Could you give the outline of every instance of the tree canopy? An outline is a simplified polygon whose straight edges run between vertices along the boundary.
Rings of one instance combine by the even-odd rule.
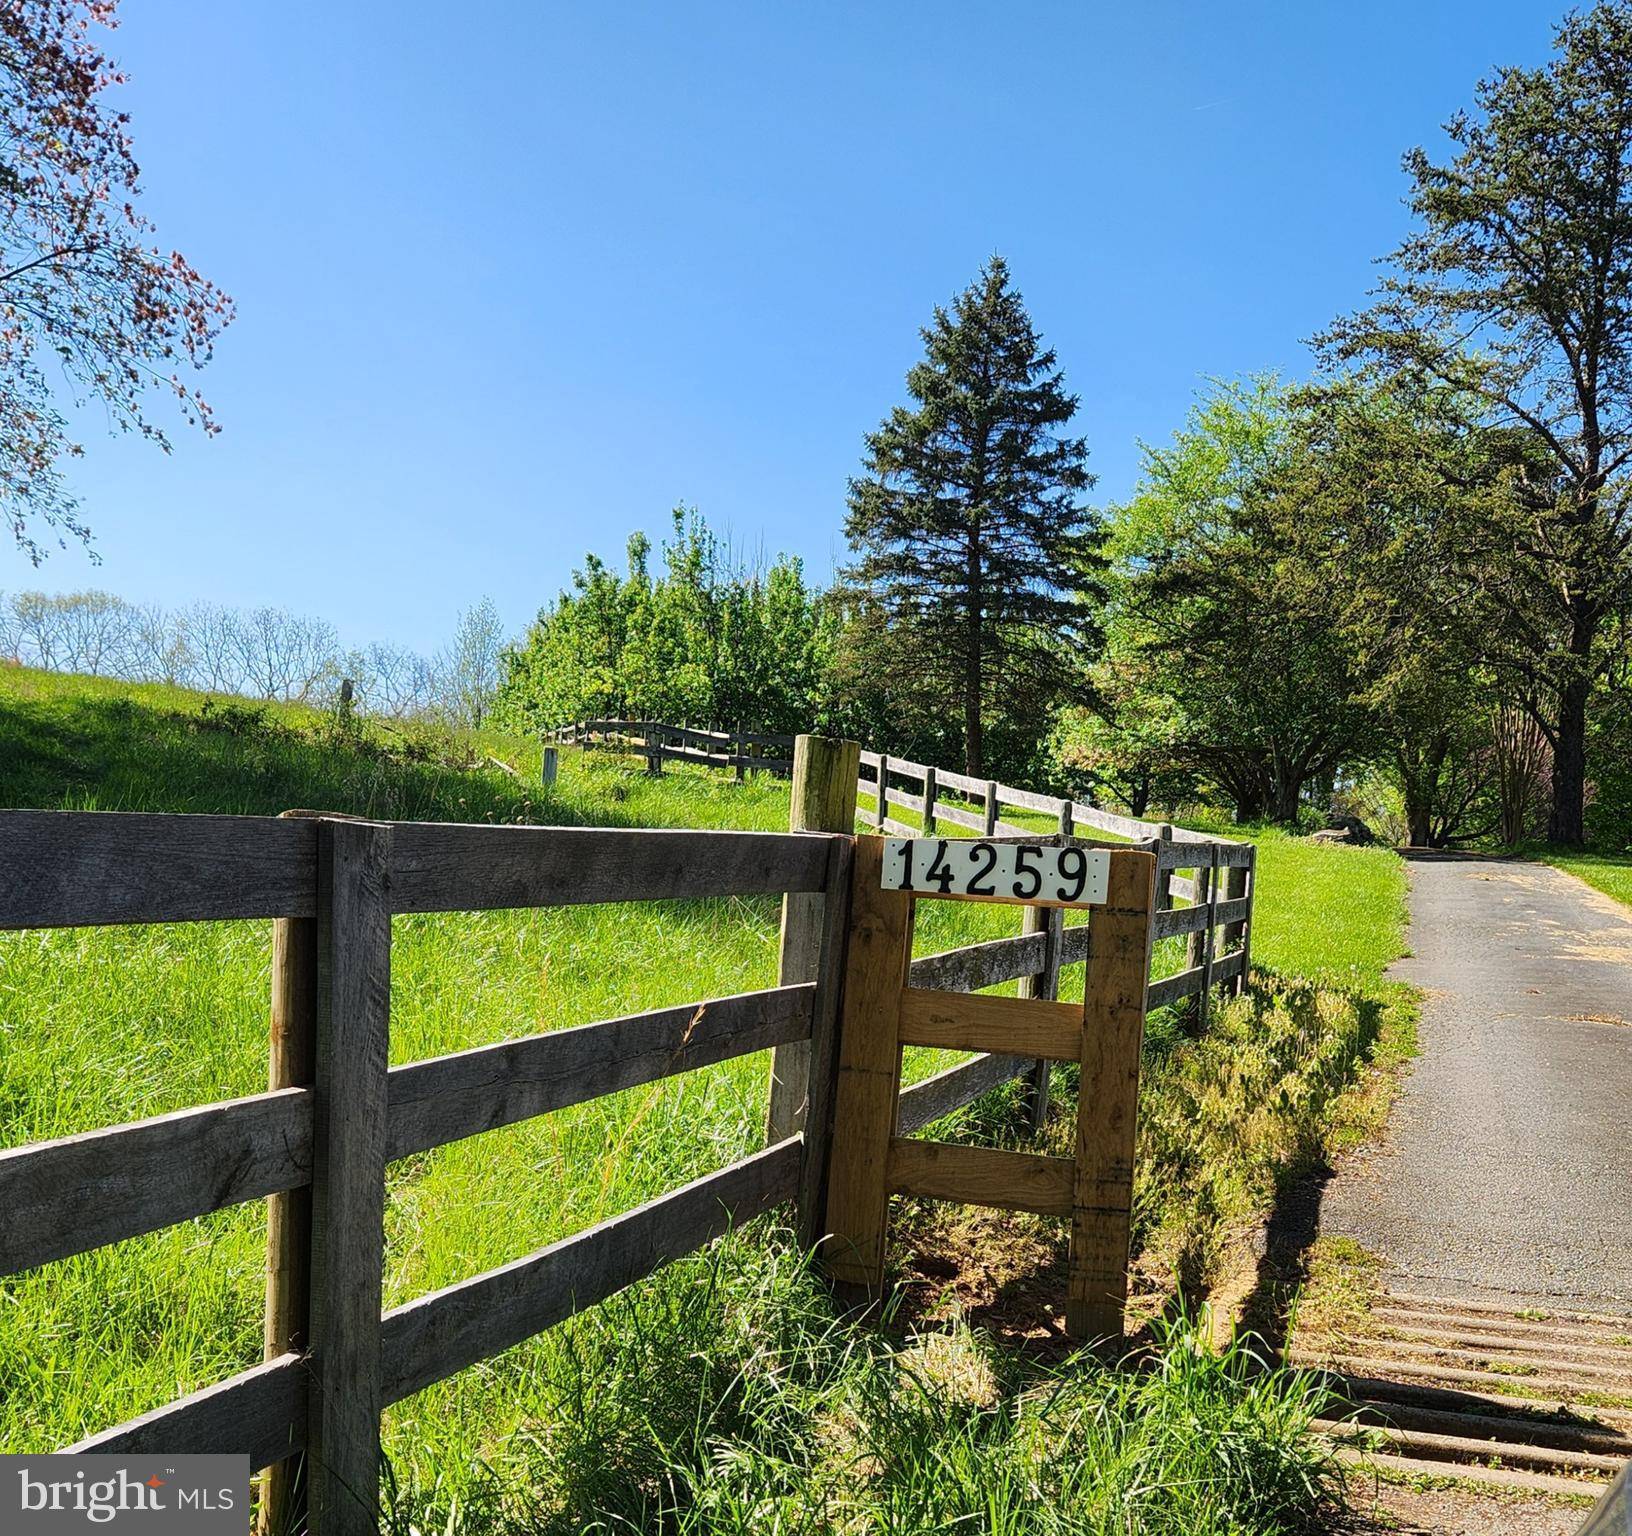
[[[1529,439],[1514,488],[1519,507],[1517,554],[1531,569],[1523,590],[1542,603],[1511,609],[1505,617],[1523,635],[1522,659],[1534,692],[1533,717],[1553,748],[1551,838],[1578,845],[1584,837],[1588,705],[1596,682],[1615,661],[1608,643],[1625,631],[1610,621],[1632,598],[1632,490],[1626,472],[1632,461],[1632,5],[1609,0],[1560,23],[1554,57],[1537,69],[1503,68],[1477,85],[1475,112],[1458,112],[1445,127],[1456,153],[1440,164],[1418,147],[1405,157],[1418,227],[1398,249],[1371,307],[1334,325],[1324,342],[1331,358],[1381,370],[1420,374],[1485,403],[1493,422]]]
[[[672,515],[672,533],[661,549],[663,570],[653,575],[650,540],[638,532],[628,540],[626,573],[620,576],[592,553],[572,582],[539,616],[523,640],[507,654],[497,711],[508,722],[541,731],[574,719],[607,717],[748,726],[773,733],[810,729],[824,717],[836,619],[824,597],[807,586],[799,561],[781,556],[762,569],[736,562],[696,512],[678,507]]]

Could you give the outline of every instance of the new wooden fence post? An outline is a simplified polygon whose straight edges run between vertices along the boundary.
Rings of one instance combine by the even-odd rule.
[[[1217,843],[1208,843],[1207,848],[1207,862],[1197,867],[1195,906],[1207,908],[1208,923],[1204,928],[1189,935],[1187,947],[1186,969],[1200,968],[1203,972],[1201,988],[1197,995],[1197,1029],[1205,1028],[1208,1016],[1212,958],[1214,946],[1214,930],[1211,920],[1217,901]]]
[[[802,1127],[804,1144],[796,1197],[795,1226],[801,1246],[809,1253],[822,1236],[832,1137],[839,1048],[839,1011],[845,979],[854,841],[851,837],[831,837],[820,919],[819,949],[814,974],[817,990],[811,1017],[811,1035],[808,1045],[807,1088]],[[860,757],[846,764],[853,782]]]
[[[325,820],[319,826],[318,935],[310,1326],[312,1366],[308,1423],[310,1498],[314,1536],[378,1536],[380,1490],[380,1424],[383,1402],[381,1343],[391,926],[388,892],[392,833],[388,827],[359,821]]]
[[[1092,909],[1089,918],[1073,1209],[1068,1262],[1067,1326],[1075,1336],[1091,1339],[1121,1337],[1126,1297],[1140,1060],[1153,929],[1156,859],[1143,851],[1113,851],[1106,905]]]
[[[822,1259],[842,1294],[864,1291],[876,1295],[882,1283],[888,1200],[886,1181],[890,1142],[895,1131],[900,1070],[899,1015],[910,964],[914,902],[911,894],[881,887],[883,840],[866,836],[855,841],[835,1089],[834,1123],[844,1131],[831,1139]]]
[[[935,810],[937,795],[937,781],[936,770],[932,765],[925,769],[921,807],[921,816],[924,834],[932,837],[935,833]]]
[[[1057,1000],[1063,933],[1063,909],[1028,906],[1023,909],[1022,935],[1041,933],[1044,937],[1044,960],[1041,972],[1019,978],[1017,993],[1022,998]],[[1042,1129],[1046,1120],[1049,1099],[1050,1063],[1047,1058],[1037,1058],[1030,1069],[1026,1094],[1027,1120],[1034,1134]]]
[[[859,742],[813,735],[798,735],[795,740],[789,831],[854,833],[861,748]],[[781,930],[779,984],[790,985],[819,980],[827,897],[816,893],[790,893],[784,897]],[[803,1127],[810,1086],[811,1044],[804,1040],[776,1046],[771,1062],[766,1134],[771,1145],[797,1132]]]
[[[318,943],[314,917],[273,919],[268,1087],[273,1091],[311,1085],[314,1075],[317,1007]],[[267,1198],[267,1245],[263,1359],[270,1361],[286,1353],[305,1349],[308,1339],[311,1250],[311,1191],[309,1186]],[[261,1475],[257,1529],[264,1536],[284,1536],[305,1524],[306,1495],[302,1457],[296,1454],[266,1469]],[[312,811],[285,811],[282,818],[312,817]]]

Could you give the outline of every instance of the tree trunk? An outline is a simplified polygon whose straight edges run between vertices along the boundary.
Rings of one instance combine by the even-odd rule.
[[[1407,826],[1407,844],[1412,847],[1432,847],[1434,794],[1444,753],[1448,748],[1448,738],[1442,748],[1436,740],[1436,750],[1425,751],[1414,743],[1399,743],[1395,749],[1396,766],[1400,781],[1404,814]]]
[[[1239,790],[1235,796],[1235,820],[1237,824],[1243,824],[1259,820],[1264,816],[1267,804],[1264,794],[1255,787],[1249,790]]]
[[[1140,779],[1130,786],[1127,803],[1128,803],[1130,815],[1137,819],[1143,819],[1149,806],[1150,788],[1148,779]]]
[[[1302,773],[1288,768],[1282,768],[1276,775],[1271,798],[1271,813],[1274,820],[1282,825],[1293,826],[1298,822],[1303,778]]]
[[[1548,826],[1549,842],[1580,848],[1585,844],[1584,821],[1586,762],[1586,707],[1591,682],[1584,677],[1570,679],[1560,695],[1552,773],[1552,803]]]
[[[1549,842],[1572,847],[1584,847],[1587,707],[1591,690],[1590,657],[1596,637],[1599,615],[1590,607],[1578,606],[1571,631],[1571,669],[1559,695],[1552,770],[1552,804],[1548,827]]]

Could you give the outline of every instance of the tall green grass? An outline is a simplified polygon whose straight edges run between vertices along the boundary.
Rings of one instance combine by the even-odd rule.
[[[1202,1524],[1235,1507],[1235,1464],[1218,1452],[1199,1504],[1178,1489],[1178,1408],[1142,1439],[1136,1422],[1159,1410],[1086,1364],[949,1421],[952,1439],[902,1443],[884,1432],[911,1404],[904,1363],[878,1359],[784,1268],[795,1256],[756,1235],[650,1281],[626,1299],[419,1394],[389,1413],[385,1441],[398,1477],[395,1511],[419,1527],[634,1530],[637,1516],[673,1530],[818,1529],[814,1488],[827,1485],[850,1529],[938,1530],[986,1486],[991,1521],[1025,1478],[1095,1511],[1074,1529],[1278,1532],[1293,1524]],[[634,761],[567,751],[554,789],[538,786],[536,743],[361,727],[307,711],[12,670],[0,674],[0,804],[269,814],[294,805],[386,817],[777,829],[787,824],[787,785],[685,767],[651,780]],[[241,922],[0,935],[0,1145],[10,1146],[260,1090],[265,1081],[269,924]],[[508,1261],[740,1156],[758,1143],[768,1062],[756,1055],[408,1158],[390,1169],[386,1289],[388,1306]],[[259,1360],[264,1216],[250,1205],[0,1282],[0,1446],[16,1452],[59,1446]],[[392,1062],[402,1062],[552,1028],[774,983],[777,902],[749,899],[397,918],[393,927]],[[1353,1063],[1351,1022],[1324,1005],[1241,1003],[1197,1040],[1177,1016],[1152,1022],[1145,1120],[1168,1140],[1142,1153],[1140,1234],[1183,1267],[1176,1231],[1215,1233],[1260,1196],[1317,1084],[1323,1107],[1339,1061]],[[1370,988],[1398,937],[1396,867],[1291,844],[1262,854],[1257,959]],[[726,1422],[746,1388],[685,1320],[697,1315],[742,1344],[753,1389],[793,1393],[767,1415],[820,1401],[821,1436],[775,1451],[808,1473],[809,1488],[776,1481],[761,1410]],[[1019,931],[1017,909],[932,901],[921,906],[914,947],[923,954]],[[1342,923],[1394,925],[1392,934],[1354,936],[1327,922],[1306,893],[1326,869],[1345,896]],[[1188,1218],[1170,1215],[1199,1188],[1185,1138],[1189,1126],[1216,1151],[1216,1186]],[[1230,1388],[1241,1435],[1281,1445],[1275,1416],[1241,1384]],[[1092,1422],[1115,1427],[1082,1453],[1080,1479],[1039,1448]],[[556,1486],[548,1469],[600,1464],[622,1489]],[[972,1529],[1053,1530],[1037,1511],[1023,1524],[964,1522]],[[657,1377],[691,1384],[664,1407],[650,1396]],[[991,1134],[990,1105],[967,1115],[961,1134]],[[909,1078],[941,1065],[945,1054],[912,1051]],[[763,1340],[792,1328],[788,1366]],[[1043,1416],[1044,1400],[1077,1403],[1078,1417]],[[777,1501],[753,1503],[762,1477]]]
[[[1324,1388],[1310,1375],[1266,1371],[1241,1342],[1218,1351],[1185,1319],[1164,1326],[1154,1369],[1116,1370],[1087,1354],[1050,1364],[1014,1355],[965,1327],[902,1339],[842,1320],[789,1244],[760,1224],[556,1330],[540,1365],[550,1410],[456,1495],[422,1449],[398,1468],[400,1490],[389,1517],[397,1530],[458,1532],[508,1526],[547,1536],[658,1532],[715,1536],[844,1532],[913,1536],[969,1531],[987,1536],[1282,1536],[1314,1529],[1341,1496],[1333,1460],[1309,1434],[1310,1421],[1330,1408]]]

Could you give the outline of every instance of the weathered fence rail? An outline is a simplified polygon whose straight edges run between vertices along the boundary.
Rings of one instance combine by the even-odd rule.
[[[794,737],[742,731],[715,731],[659,722],[604,720],[589,720],[565,725],[546,734],[545,741],[554,745],[577,745],[587,749],[601,748],[645,756],[650,771],[661,772],[662,763],[670,761],[732,769],[740,779],[753,772],[792,773]]]
[[[1248,971],[1256,850],[1251,844],[1119,814],[1098,807],[862,749],[846,827],[854,816],[880,833],[897,836],[933,835],[943,824],[994,839],[1039,837],[1039,829],[1002,819],[1004,808],[1049,818],[1060,835],[1080,837],[1085,830],[1159,850],[1157,938],[1189,937],[1187,966],[1153,986],[1150,1007],[1198,997],[1204,1012],[1211,987],[1229,982],[1239,992]],[[711,731],[651,721],[592,720],[568,724],[548,734],[547,741],[643,755],[654,773],[668,760],[734,768],[739,778],[756,768],[792,772],[792,761],[749,755],[756,749],[792,750],[795,738],[738,731]],[[1082,958],[1059,933],[1061,917],[1036,915],[1039,932],[1052,928],[1061,965]],[[909,812],[917,822],[902,821],[891,809]],[[1054,996],[1046,986],[1027,995]]]
[[[804,1238],[815,1239],[831,1116],[831,1073],[853,842],[818,832],[712,832],[384,823],[306,814],[286,818],[0,811],[0,929],[275,918],[273,1088],[265,1093],[0,1152],[0,1272],[14,1273],[249,1201],[271,1198],[267,1351],[265,1363],[67,1448],[79,1451],[248,1451],[255,1468],[279,1468],[288,1497],[290,1458],[306,1453],[313,1530],[332,1536],[375,1530],[380,1416],[385,1406],[557,1323],[754,1216],[791,1201]],[[522,1259],[387,1311],[382,1308],[385,1170],[392,1160],[611,1093],[765,1049],[774,1049],[793,1128],[757,1154]],[[781,984],[388,1067],[391,919],[393,914],[774,894],[785,897]],[[1086,929],[1028,907],[1022,934],[912,961],[910,985],[965,992],[1018,980],[1027,996],[1055,996],[1060,968],[1085,959]],[[1200,960],[1149,988],[1152,1004],[1245,976],[1252,892],[1163,914]],[[910,1133],[1034,1065],[1019,1056],[979,1055],[901,1092],[898,1133]],[[811,738],[800,738],[794,814],[852,824],[855,744],[823,742],[849,782],[816,782]],[[1240,844],[1153,844],[1161,869],[1252,871],[1252,850]],[[1227,954],[1213,950],[1218,927],[1239,937]]]

